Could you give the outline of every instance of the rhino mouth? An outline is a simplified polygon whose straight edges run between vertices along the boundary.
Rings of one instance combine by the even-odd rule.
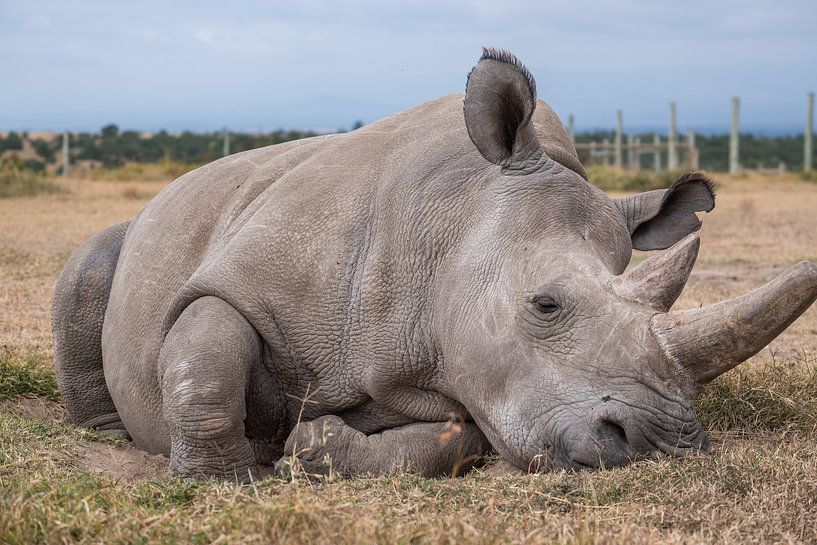
[[[659,405],[610,395],[602,397],[603,401],[572,404],[557,411],[551,411],[536,420],[525,440],[522,455],[516,464],[521,469],[533,472],[563,469],[572,470],[592,470],[618,467],[642,460],[665,456],[680,458],[708,451],[709,443],[705,432],[692,411],[690,403],[680,399]]]
[[[709,446],[706,434],[691,411],[680,405],[669,408],[649,406],[626,400],[612,402],[612,406],[592,407],[583,421],[566,428],[561,435],[561,448],[556,459],[557,465],[567,469],[600,469],[623,466],[633,462],[661,456],[669,456],[679,458],[706,451]]]

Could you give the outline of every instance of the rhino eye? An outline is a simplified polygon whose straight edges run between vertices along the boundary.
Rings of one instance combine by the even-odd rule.
[[[554,300],[549,297],[543,296],[538,296],[534,298],[532,302],[537,311],[544,314],[552,314],[560,310],[559,306]]]

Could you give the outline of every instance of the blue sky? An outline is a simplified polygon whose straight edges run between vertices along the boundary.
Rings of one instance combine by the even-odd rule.
[[[467,73],[485,44],[509,49],[524,61],[537,79],[539,96],[551,104],[564,119],[573,112],[578,128],[613,127],[617,107],[623,109],[625,128],[664,127],[669,100],[677,101],[680,129],[726,129],[732,95],[742,97],[742,129],[770,132],[802,132],[807,92],[817,90],[817,4],[814,0],[672,1],[501,0],[305,1],[83,1],[0,0],[0,129],[56,130],[94,130],[109,122],[137,130],[207,130],[228,127],[238,130],[289,128],[331,129],[350,126],[358,119],[368,122],[436,97],[463,90]]]

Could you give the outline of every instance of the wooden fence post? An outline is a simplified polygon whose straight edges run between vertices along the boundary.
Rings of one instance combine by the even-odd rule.
[[[575,145],[575,134],[574,115],[569,113],[568,120],[568,125],[567,129],[570,139],[571,143]]]
[[[808,95],[808,100],[806,126],[804,138],[804,170],[809,171],[813,169],[813,144],[814,120],[815,92],[810,92]]]
[[[669,106],[670,114],[669,134],[668,145],[668,154],[667,161],[669,170],[674,170],[678,168],[677,139],[676,114],[676,102],[671,102]]]
[[[689,167],[694,170],[698,170],[700,168],[699,164],[700,164],[699,150],[696,146],[696,137],[694,131],[690,130],[688,133],[688,159]]]
[[[623,149],[622,142],[623,120],[623,115],[621,110],[617,110],[616,115],[616,125],[614,145],[614,149],[615,157],[614,155],[615,167],[619,169],[623,168]]]
[[[62,153],[63,157],[62,174],[63,177],[68,177],[70,168],[70,145],[69,140],[70,136],[67,130],[63,132],[62,139]]]
[[[653,158],[653,162],[654,169],[657,173],[662,170],[661,159],[661,154],[660,150],[661,138],[659,134],[655,132],[653,140],[654,145]]]
[[[739,110],[740,108],[739,97],[732,97],[732,105],[731,128],[729,146],[729,174],[737,174],[740,168],[739,163]]]

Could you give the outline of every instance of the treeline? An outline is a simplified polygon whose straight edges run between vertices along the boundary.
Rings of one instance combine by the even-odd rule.
[[[187,131],[180,133],[161,132],[150,135],[128,130],[122,131],[114,124],[103,127],[98,133],[72,133],[70,137],[71,162],[86,161],[108,168],[115,168],[131,163],[154,163],[169,161],[186,164],[203,164],[223,156],[224,136],[223,132],[196,133]],[[771,137],[742,134],[740,142],[740,163],[745,168],[775,168],[782,162],[788,170],[801,170],[803,160],[803,135]],[[7,151],[22,153],[24,166],[32,170],[43,170],[50,165],[52,170],[56,169],[62,145],[62,138],[33,138],[25,133],[11,132],[0,138],[0,157]],[[290,130],[280,130],[261,134],[241,133],[229,133],[229,152],[233,153],[313,136],[315,132]],[[697,136],[696,141],[701,169],[715,171],[727,171],[729,135]],[[613,132],[597,131],[590,133],[581,133],[576,136],[577,143],[600,142],[606,138],[612,143],[614,136]],[[653,134],[639,134],[642,143],[652,143]],[[650,153],[642,158],[642,168],[649,168],[651,160]],[[587,153],[583,151],[580,157],[585,164],[589,163]],[[357,122],[352,128],[359,128],[363,123]],[[666,153],[661,160],[666,167]]]
[[[182,163],[208,163],[224,155],[224,132],[198,133],[187,131],[177,134],[162,131],[147,137],[135,131],[120,131],[116,125],[107,125],[97,134],[83,133],[72,135],[72,159],[99,161],[104,167],[111,168],[121,166],[127,163],[154,163],[164,160],[168,160]],[[234,153],[317,135],[313,132],[279,130],[274,132],[262,134],[230,133],[229,138],[230,143],[229,152]]]
[[[107,168],[122,166],[127,163],[153,163],[165,160],[184,163],[206,163],[219,158],[223,155],[224,134],[220,132],[206,133],[195,133],[187,131],[175,135],[164,131],[146,137],[135,131],[120,131],[116,125],[107,125],[97,134],[82,133],[71,135],[72,159],[98,161]],[[317,133],[309,132],[281,130],[265,134],[229,133],[229,152],[234,153],[312,136]]]
[[[203,164],[222,157],[224,150],[224,134],[220,132],[198,133],[187,131],[176,134],[163,131],[150,135],[128,130],[122,131],[114,124],[103,127],[99,133],[71,133],[70,138],[70,161],[91,161],[107,168],[117,168],[129,163],[156,163],[162,161],[169,161],[187,164]],[[0,154],[8,150],[22,152],[24,148],[24,141],[29,142],[38,158],[28,158],[23,162],[33,170],[42,170],[48,165],[56,165],[62,145],[62,138],[58,135],[51,139],[33,138],[25,133],[10,132],[5,138],[0,137]],[[229,152],[234,153],[317,135],[312,131],[280,130],[263,134],[229,133]]]

